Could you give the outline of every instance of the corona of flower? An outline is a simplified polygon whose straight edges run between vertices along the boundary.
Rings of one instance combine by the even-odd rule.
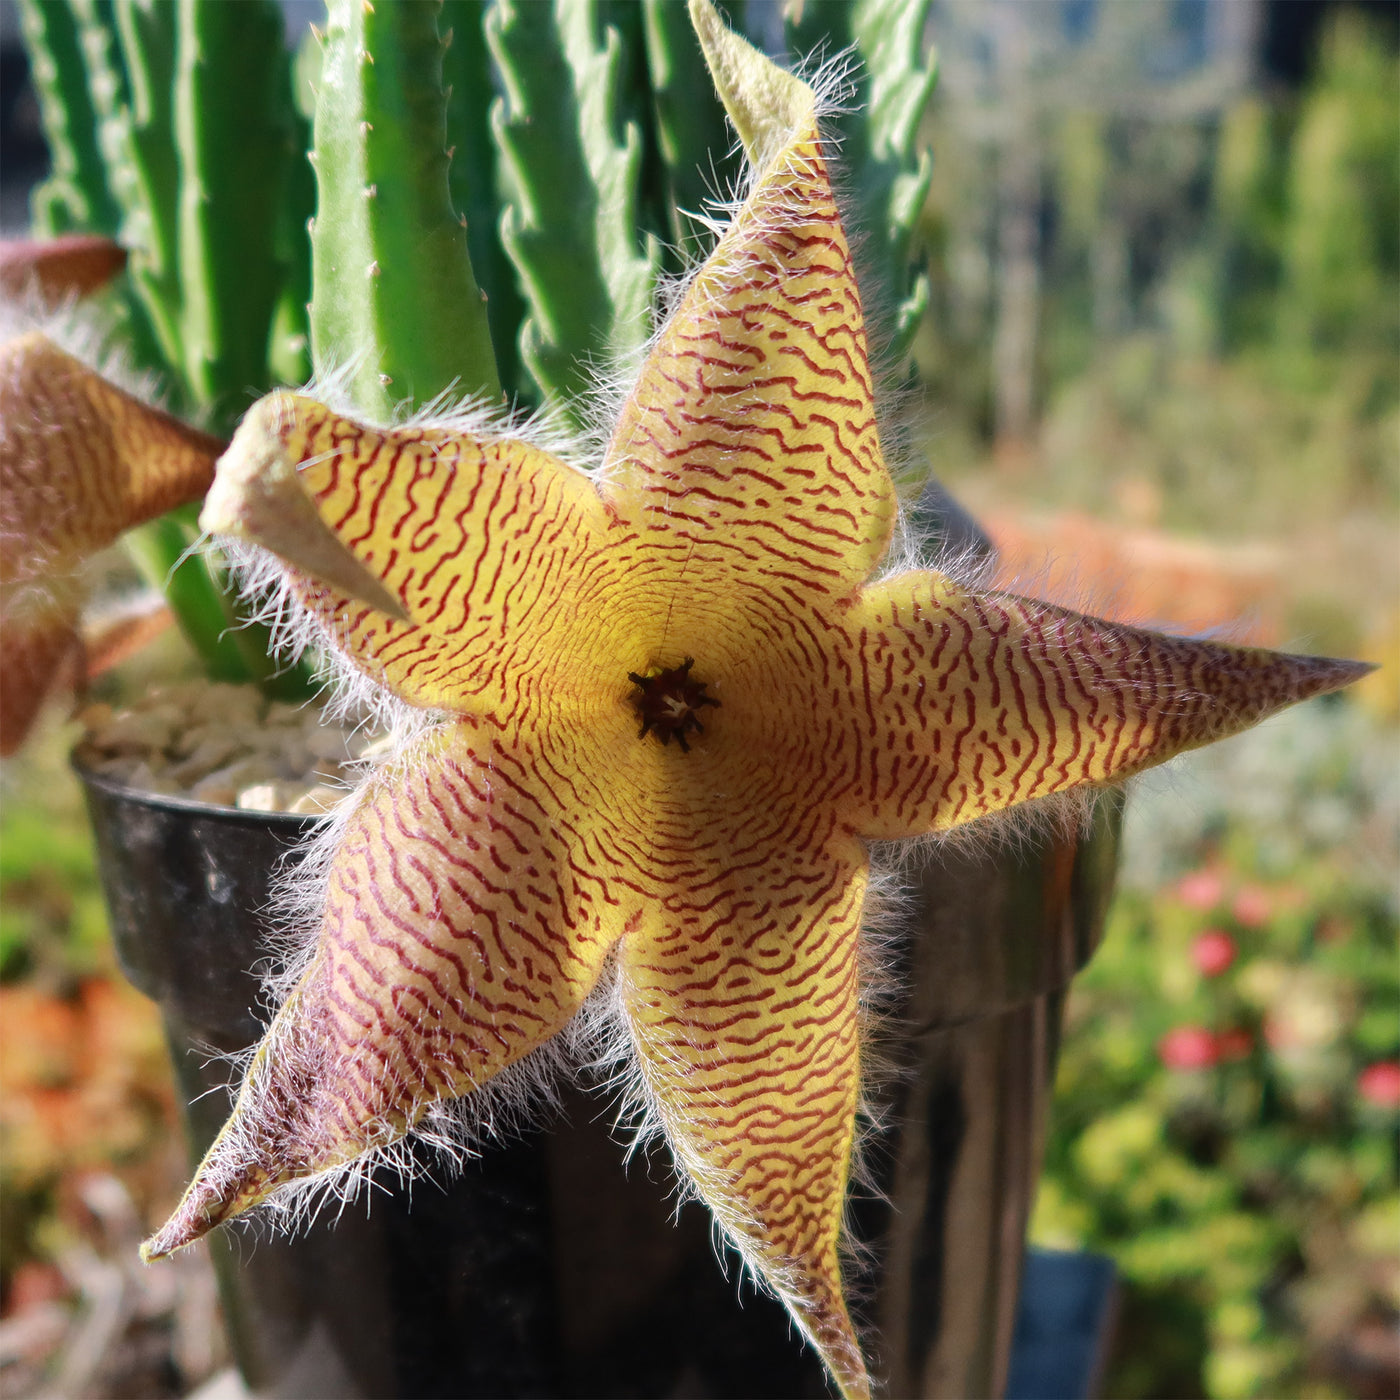
[[[1247,725],[1286,704],[1348,683],[1364,667],[1157,636],[1002,594],[973,592],[932,571],[881,576],[897,513],[877,429],[863,315],[810,90],[726,30],[706,0],[691,10],[716,81],[756,172],[749,196],[667,321],[619,412],[599,471],[585,475],[517,437],[425,425],[386,430],[344,418],[309,397],[278,393],[252,410],[223,460],[203,518],[209,528],[268,547],[285,562],[291,593],[340,655],[403,702],[447,715],[363,785],[343,823],[328,870],[315,949],[252,1062],[232,1117],[147,1256],[174,1251],[289,1184],[326,1174],[404,1136],[441,1102],[474,1092],[561,1032],[603,982],[615,990],[640,1081],[682,1170],[751,1266],[784,1300],[848,1397],[870,1392],[842,1288],[841,1231],[862,1069],[858,942],[870,840],[937,832],[1075,786],[1104,784]]]

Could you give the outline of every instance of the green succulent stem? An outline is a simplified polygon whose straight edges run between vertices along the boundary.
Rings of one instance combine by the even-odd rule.
[[[24,35],[32,60],[32,73],[49,148],[52,173],[32,195],[32,216],[37,232],[51,236],[80,231],[116,236],[121,222],[121,209],[112,192],[98,132],[99,122],[88,80],[80,22],[71,5],[50,0],[21,0],[20,13]]]
[[[714,237],[704,224],[689,216],[701,212],[708,200],[727,197],[737,186],[742,167],[685,6],[670,0],[642,0],[642,14],[656,117],[656,140],[664,167],[665,201],[670,223],[669,235],[685,262],[697,262],[709,252]]]
[[[181,289],[177,247],[177,221],[180,169],[174,125],[174,86],[177,34],[176,0],[117,0],[116,19],[120,50],[128,78],[130,107],[125,132],[125,160],[131,176],[118,185],[126,206],[122,237],[130,252],[129,272],[154,328],[165,364],[178,367],[183,361],[180,336]]]
[[[189,552],[200,535],[189,511],[174,511],[127,536],[127,551],[149,585],[163,592],[180,629],[211,679],[238,683],[255,679],[241,650],[228,631],[235,622],[227,600],[211,578],[205,559]]]
[[[520,335],[522,360],[547,405],[575,427],[584,427],[581,411],[598,365],[640,348],[649,333],[649,303],[660,255],[653,239],[639,246],[636,215],[641,146],[635,124],[619,130],[617,82],[622,46],[616,30],[602,25],[595,0],[548,5],[499,0],[488,16],[486,34],[506,92],[491,114],[507,190],[501,228],[503,243],[516,267],[528,310]]]
[[[359,0],[332,0],[317,96],[314,158],[319,197],[312,236],[313,283],[311,329],[315,366],[322,372],[349,368],[349,391],[357,410],[388,422],[405,402],[422,407],[444,394],[499,400],[500,391],[485,304],[473,274],[465,228],[452,207],[448,183],[447,94],[443,79],[444,40],[438,29],[439,3],[365,5]]]
[[[112,331],[131,361],[158,374],[168,407],[198,416],[226,434],[248,404],[274,382],[268,356],[273,309],[288,286],[305,302],[306,238],[285,235],[299,203],[309,214],[310,190],[298,194],[287,177],[300,133],[295,129],[281,12],[271,0],[247,0],[237,6],[201,0],[26,0],[25,27],[55,172],[34,199],[34,220],[41,232],[90,231],[119,237],[130,252],[129,282],[107,305],[119,322]],[[198,535],[193,512],[185,510],[130,533],[129,551],[147,580],[164,591],[181,629],[211,677],[257,681],[274,693],[309,694],[309,674],[303,667],[282,672],[268,653],[266,630],[253,628],[239,612],[218,561],[189,552]]]
[[[247,407],[268,385],[268,353],[271,322],[284,274],[275,253],[276,211],[284,195],[289,154],[290,80],[280,9],[269,0],[247,0],[235,5],[178,0],[174,126],[179,157],[178,252],[182,297],[179,312],[182,368],[193,399],[202,406],[212,430],[227,435]]]
[[[827,0],[803,6],[800,19],[790,19],[786,29],[789,47],[798,54],[820,53],[829,58],[851,49],[860,61],[852,73],[857,100],[829,120],[841,138],[841,164],[849,180],[845,216],[860,237],[863,253],[861,269],[886,352],[896,364],[903,361],[928,302],[928,275],[912,263],[911,243],[932,175],[931,155],[919,146],[919,125],[936,83],[936,63],[922,40],[932,0]]]
[[[491,107],[494,97],[491,56],[484,36],[488,0],[444,0],[439,26],[445,42],[444,79],[448,91],[447,126],[449,192],[454,210],[464,220],[472,269],[485,300],[492,345],[503,391],[513,400],[520,394],[519,331],[525,308],[516,282],[515,270],[501,242],[498,155],[491,128]]]

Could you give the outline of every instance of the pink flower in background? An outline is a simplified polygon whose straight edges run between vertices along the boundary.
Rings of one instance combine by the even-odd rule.
[[[1174,1028],[1161,1038],[1157,1046],[1159,1058],[1166,1067],[1173,1070],[1194,1070],[1208,1068],[1216,1064],[1220,1058],[1220,1047],[1214,1034],[1203,1026],[1183,1025]]]
[[[1273,902],[1267,892],[1258,886],[1245,886],[1235,896],[1232,906],[1233,915],[1240,924],[1248,928],[1258,928],[1267,923],[1273,908]]]
[[[1216,1047],[1220,1061],[1225,1062],[1239,1061],[1248,1058],[1254,1050],[1254,1037],[1250,1031],[1242,1027],[1234,1027],[1221,1032],[1216,1038]]]
[[[1400,1108],[1400,1061],[1382,1061],[1370,1065],[1359,1074],[1356,1083],[1357,1091],[1364,1100],[1378,1107],[1391,1109]]]
[[[1201,869],[1185,875],[1178,884],[1176,893],[1179,900],[1188,907],[1199,910],[1209,910],[1220,904],[1224,897],[1224,879],[1219,871],[1212,869]]]
[[[1201,934],[1195,941],[1192,948],[1192,958],[1197,968],[1204,976],[1215,977],[1227,971],[1235,961],[1237,949],[1233,939],[1226,933],[1220,930],[1212,929]]]

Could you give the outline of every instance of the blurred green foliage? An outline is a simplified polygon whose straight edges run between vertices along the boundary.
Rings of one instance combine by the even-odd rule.
[[[1240,96],[1211,115],[1176,116],[1067,107],[1048,113],[1036,132],[1042,192],[1037,392],[1043,416],[1038,472],[1017,486],[1044,500],[1114,513],[1116,485],[1126,470],[1158,490],[1164,525],[1205,530],[1245,516],[1266,532],[1304,513],[1394,509],[1400,498],[1400,76],[1391,29],[1361,12],[1338,7],[1327,24],[1312,75],[1302,92]],[[940,475],[981,470],[993,422],[991,349],[999,292],[995,247],[996,167],[947,105],[935,113],[933,137],[938,163],[925,224],[934,253],[933,307],[916,349],[939,415],[933,454]]]
[[[10,801],[0,817],[0,983],[33,973],[38,964],[56,965],[72,976],[105,962],[100,956],[107,942],[106,914],[93,865],[92,843],[83,819],[74,812],[69,822],[57,821],[51,808]]]
[[[1396,995],[1397,910],[1392,867],[1400,802],[1396,737],[1346,703],[1301,708],[1213,753],[1192,756],[1187,779],[1136,793],[1125,834],[1125,875],[1102,949],[1072,991],[1034,1237],[1046,1245],[1099,1248],[1116,1258],[1126,1292],[1107,1391],[1112,1396],[1315,1397],[1386,1394],[1385,1342],[1400,1315],[1400,1095],[1387,1107],[1386,1081],[1400,1081],[1400,1008]],[[1363,1078],[1373,1065],[1393,1065],[1377,1084]]]

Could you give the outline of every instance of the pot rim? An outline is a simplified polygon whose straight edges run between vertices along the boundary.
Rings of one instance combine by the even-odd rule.
[[[299,833],[308,833],[329,821],[329,817],[311,814],[236,808],[176,794],[164,794],[132,786],[121,780],[99,772],[93,767],[94,755],[90,745],[83,741],[72,750],[69,757],[70,765],[83,783],[118,798],[155,809],[196,814],[219,821],[284,827]]]

